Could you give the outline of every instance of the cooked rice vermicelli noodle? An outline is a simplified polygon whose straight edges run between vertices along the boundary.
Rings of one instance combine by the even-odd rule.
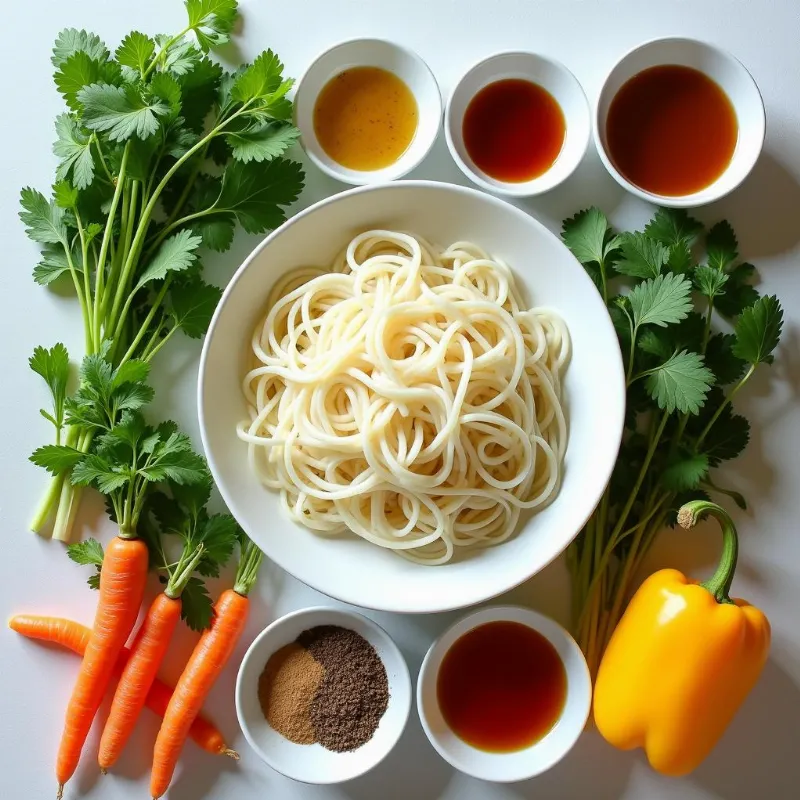
[[[271,292],[266,317],[260,321],[251,340],[255,367],[247,373],[243,386],[251,419],[238,425],[238,436],[248,444],[249,463],[263,484],[278,491],[290,518],[324,535],[350,532],[420,563],[441,564],[450,560],[456,549],[496,544],[512,536],[523,509],[540,509],[553,499],[559,487],[568,431],[562,406],[562,376],[569,354],[569,336],[563,320],[550,309],[525,307],[509,267],[471,242],[459,241],[443,250],[407,233],[373,230],[357,235],[329,269],[305,268],[288,275]]]

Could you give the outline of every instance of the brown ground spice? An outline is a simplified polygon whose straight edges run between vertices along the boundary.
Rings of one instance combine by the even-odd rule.
[[[311,719],[311,705],[323,680],[325,669],[306,648],[291,642],[277,651],[270,657],[259,679],[258,696],[262,710],[270,726],[287,739],[298,744],[311,744],[317,741]]]
[[[317,740],[330,751],[341,752],[355,750],[371,739],[388,705],[389,694],[386,670],[373,646],[354,631],[337,626],[316,626],[304,632],[296,640],[324,667],[324,675],[310,707],[310,717]]]

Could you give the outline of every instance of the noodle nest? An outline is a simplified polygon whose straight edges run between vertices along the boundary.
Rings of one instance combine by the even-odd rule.
[[[459,241],[443,250],[407,233],[373,230],[357,235],[329,269],[299,269],[275,286],[251,341],[254,365],[242,383],[250,417],[237,427],[238,436],[248,444],[249,463],[263,484],[277,491],[290,518],[321,534],[337,535],[349,532],[419,563],[443,564],[459,549],[499,544],[514,533],[522,510],[541,509],[557,495],[568,435],[562,403],[562,380],[569,354],[569,335],[563,320],[550,309],[525,307],[509,267],[471,242]]]

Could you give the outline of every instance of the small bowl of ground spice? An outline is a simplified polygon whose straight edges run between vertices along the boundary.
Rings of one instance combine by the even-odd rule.
[[[236,703],[238,719],[249,744],[270,767],[292,779],[314,784],[333,784],[353,779],[375,766],[393,749],[406,725],[412,701],[411,683],[406,662],[396,645],[381,627],[360,614],[342,609],[315,607],[291,613],[270,624],[254,641],[242,661],[236,683]]]

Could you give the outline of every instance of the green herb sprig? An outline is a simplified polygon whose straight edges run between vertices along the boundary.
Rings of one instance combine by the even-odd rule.
[[[230,74],[208,57],[208,50],[229,41],[237,15],[237,0],[186,0],[187,25],[174,36],[129,33],[113,53],[95,34],[69,28],[60,33],[53,48],[54,82],[69,109],[56,119],[54,152],[59,161],[50,198],[32,188],[22,189],[20,216],[30,238],[42,245],[42,258],[34,269],[34,279],[44,286],[61,279],[70,281],[82,313],[86,355],[97,356],[114,371],[136,362],[146,367],[178,330],[191,337],[203,336],[221,294],[219,289],[203,281],[199,254],[202,247],[222,252],[230,247],[237,223],[249,233],[263,233],[285,221],[285,207],[296,200],[304,182],[301,166],[283,157],[299,135],[291,123],[291,104],[286,95],[292,85],[275,53],[268,50]],[[133,411],[134,397],[103,409],[104,399],[87,394],[97,387],[84,374],[93,362],[85,360],[77,393],[68,396],[69,358],[63,345],[36,349],[30,366],[47,381],[53,396],[53,408],[41,413],[56,426],[56,444],[87,455],[100,431],[98,417]],[[69,477],[73,459],[63,450],[37,453],[33,459],[53,472],[52,482],[31,523],[40,532],[55,512],[54,538],[69,540],[81,489]],[[128,381],[126,391],[148,393],[135,381]]]
[[[762,364],[771,364],[781,333],[784,313],[776,296],[761,296],[752,284],[755,267],[739,260],[738,243],[729,223],[722,221],[708,230],[683,210],[659,209],[643,231],[616,233],[598,208],[590,208],[563,222],[562,238],[596,283],[615,325],[624,361],[627,392],[627,410],[622,445],[611,480],[595,512],[567,553],[572,577],[576,632],[594,674],[630,593],[634,577],[655,537],[665,524],[674,524],[677,509],[688,500],[708,498],[708,493],[724,494],[744,509],[746,500],[737,492],[718,485],[711,472],[723,462],[738,457],[749,441],[749,422],[732,410],[732,401]],[[727,323],[728,331],[715,329],[720,318]]]

